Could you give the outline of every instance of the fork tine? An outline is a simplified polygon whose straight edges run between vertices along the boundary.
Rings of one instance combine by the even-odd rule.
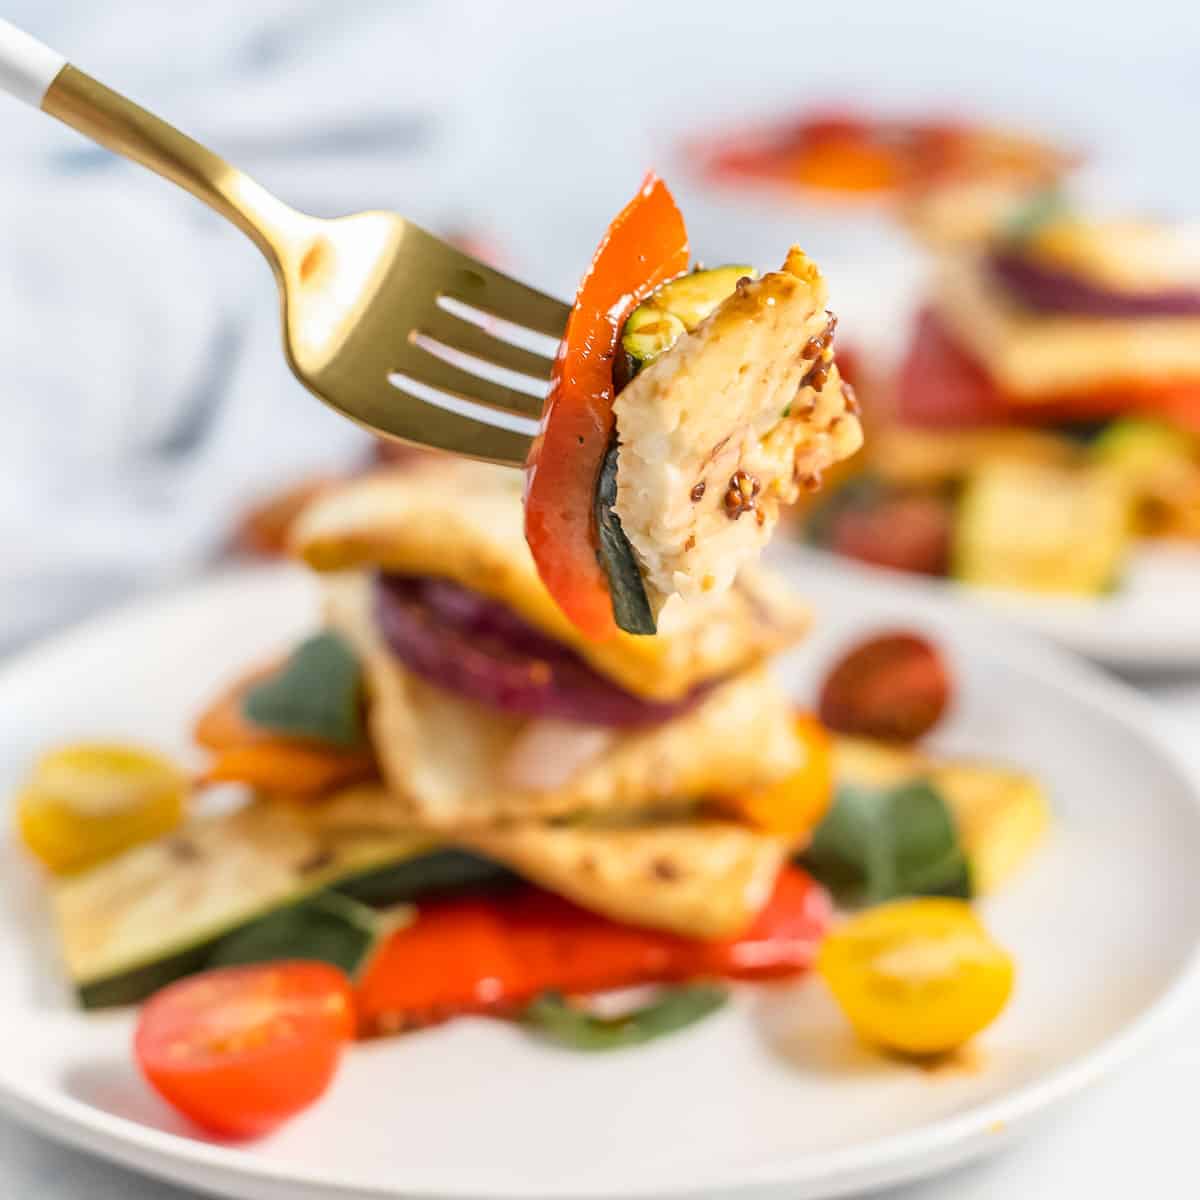
[[[453,273],[453,277],[443,289],[442,294],[488,313],[512,324],[526,327],[556,339],[562,339],[570,306],[492,269],[473,265]]]
[[[486,424],[477,418],[429,403],[393,380],[390,389],[393,398],[378,412],[372,415],[368,427],[414,445],[441,450],[507,466],[523,467],[533,438],[529,434]]]
[[[429,316],[422,321],[418,332],[447,347],[499,367],[544,381],[549,378],[553,360],[535,352],[499,339],[478,326],[434,305]]]
[[[395,369],[397,373],[408,376],[422,385],[464,400],[493,409],[535,419],[540,418],[544,405],[544,398],[512,389],[459,368],[438,357],[423,346],[411,341],[404,356]]]

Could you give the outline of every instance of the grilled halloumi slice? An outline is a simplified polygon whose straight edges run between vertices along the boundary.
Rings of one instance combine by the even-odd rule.
[[[988,375],[1011,402],[1035,405],[1047,397],[1058,400],[1067,395],[1192,380],[1200,377],[1200,316],[1108,317],[1073,314],[1048,314],[1027,310],[994,284],[982,251],[948,257],[940,269],[934,295],[937,313],[958,341],[986,368]]]
[[[838,737],[835,743],[835,770],[840,781],[885,788],[920,778],[931,780],[941,793],[951,811],[964,850],[971,867],[973,883],[979,892],[992,892],[1023,864],[1043,837],[1050,821],[1049,800],[1037,779],[1021,771],[982,762],[940,758],[916,750],[858,738]]]
[[[523,825],[481,833],[465,840],[466,847],[513,868],[518,874],[582,906],[621,922],[662,929],[698,939],[740,935],[765,905],[788,854],[787,840],[763,834],[733,823],[708,820],[602,828]]]
[[[553,824],[529,822],[456,833],[451,842],[514,870],[518,875],[584,907],[618,921],[707,940],[740,934],[762,909],[789,854],[788,841],[730,822],[711,819],[646,820],[612,823]],[[382,837],[390,830],[409,831],[404,804],[380,787],[363,787],[314,804],[314,818],[325,827],[328,837],[339,827]]]
[[[762,666],[754,668],[716,686],[695,708],[676,718],[642,729],[605,729],[499,712],[434,686],[409,673],[384,645],[371,613],[371,580],[361,571],[328,579],[326,613],[328,625],[348,638],[364,663],[371,700],[370,735],[389,787],[408,818],[439,830],[484,826],[510,819],[534,819],[574,813],[641,810],[727,792],[731,786],[751,788],[772,783],[802,766],[804,750],[793,732],[789,703]]]
[[[449,458],[361,479],[316,502],[301,518],[292,533],[293,549],[314,568],[325,573],[362,567],[448,579],[501,602],[539,630],[579,653],[593,668],[633,694],[655,700],[677,700],[701,682],[734,674],[801,640],[809,630],[810,611],[767,571],[744,572],[735,589],[690,608],[671,631],[652,638],[619,633],[603,643],[587,640],[562,614],[541,582],[524,538],[520,472]]]
[[[863,439],[851,388],[842,382],[832,352],[832,318],[826,309],[826,287],[816,267],[795,247],[780,270],[753,281],[746,277],[707,319],[641,370],[617,396],[614,407],[620,446],[615,510],[640,563],[652,604],[677,593],[687,600],[728,589],[742,566],[756,559],[777,524],[779,508],[818,484],[823,471],[857,451]]]
[[[64,967],[84,1007],[102,1008],[139,1001],[170,981],[203,968],[220,939],[262,917],[305,901],[325,889],[380,870],[419,864],[452,847],[425,831],[414,829],[394,797],[380,785],[363,785],[302,804],[260,796],[241,810],[198,817],[166,837],[133,848],[82,873],[55,881],[51,894]],[[746,928],[767,900],[787,851],[779,839],[725,822],[699,821],[611,828],[531,826],[477,834],[461,845],[591,910],[628,923],[701,939],[736,935]]]

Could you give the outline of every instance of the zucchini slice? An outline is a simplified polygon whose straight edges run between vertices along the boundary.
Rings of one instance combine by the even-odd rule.
[[[619,446],[615,434],[602,461],[594,499],[594,517],[596,526],[598,557],[608,579],[616,624],[626,632],[642,635],[656,634],[656,622],[633,549],[625,535],[616,511]]]
[[[262,917],[221,938],[214,946],[205,963],[205,968],[251,964],[292,959],[308,959],[330,963],[353,977],[369,956],[385,923],[375,910],[334,891],[327,891]]]
[[[1128,490],[1101,468],[1068,468],[1000,461],[978,468],[968,477],[959,506],[952,555],[954,576],[965,583],[1043,593],[1095,595],[1112,590],[1119,578],[1132,533],[1132,510]]]
[[[336,884],[424,856],[436,846],[426,833],[322,828],[318,810],[259,800],[235,812],[199,819],[168,837],[135,848],[84,873],[56,881],[52,896],[66,969],[84,1008],[95,1008],[137,1002],[170,981],[205,967],[219,940],[270,913],[298,903]]]
[[[683,333],[692,331],[734,291],[740,278],[757,278],[756,269],[743,265],[730,265],[717,268],[693,271],[663,285],[634,310],[627,319],[622,336],[622,348],[630,360],[630,376],[670,348]]]
[[[614,383],[618,392],[638,371],[673,346],[680,336],[694,329],[734,291],[740,278],[757,276],[755,269],[740,264],[705,270],[695,270],[661,286],[628,316],[622,334],[622,351],[614,372]],[[614,434],[600,468],[594,499],[594,514],[600,562],[609,580],[616,625],[628,633],[653,636],[657,630],[655,616],[649,602],[638,562],[615,511],[619,444]]]

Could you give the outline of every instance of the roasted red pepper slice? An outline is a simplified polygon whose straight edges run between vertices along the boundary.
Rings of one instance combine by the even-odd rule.
[[[896,398],[897,416],[903,424],[933,428],[972,427],[995,425],[1051,425],[1135,415],[1165,419],[1187,429],[1200,432],[1200,379],[1136,384],[1117,383],[1084,392],[1045,396],[1032,400],[1015,399],[998,388],[982,364],[957,341],[936,313],[926,309],[919,317],[914,336],[899,375]]]
[[[804,872],[791,866],[782,871],[770,900],[745,935],[720,941],[702,942],[612,922],[531,886],[498,896],[438,902],[423,907],[415,923],[392,934],[372,959],[358,990],[359,1021],[364,1035],[385,1033],[432,1023],[461,1013],[514,1012],[545,991],[579,994],[639,984],[709,977],[752,978],[784,976],[808,969],[830,921],[831,908],[827,893]]]
[[[571,621],[589,637],[600,640],[616,633],[609,583],[597,558],[593,503],[598,473],[612,433],[613,367],[623,323],[633,308],[659,285],[686,270],[688,258],[687,234],[681,214],[665,185],[651,172],[635,196],[611,224],[579,288],[554,367],[540,432],[532,447],[526,468],[525,534],[544,584]]]
[[[932,428],[970,427],[1004,424],[1009,418],[1009,406],[982,365],[958,344],[935,312],[926,308],[918,317],[912,340],[898,377],[896,401],[898,417],[903,424]]]

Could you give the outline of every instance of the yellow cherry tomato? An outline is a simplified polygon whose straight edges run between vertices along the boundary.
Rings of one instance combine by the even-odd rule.
[[[20,836],[32,853],[55,873],[72,873],[115,855],[133,845],[167,833],[181,822],[188,790],[187,776],[165,757],[136,747],[113,744],[76,744],[48,753],[38,761],[31,778],[17,796],[16,815]]]
[[[809,833],[818,824],[830,805],[834,789],[833,744],[830,734],[814,714],[798,713],[794,720],[794,730],[805,751],[805,764],[790,776],[766,788],[737,797],[732,805],[739,816],[763,831],[775,834],[798,836]]]
[[[937,1054],[957,1048],[990,1024],[1005,1007],[1014,985],[1014,960],[994,942],[967,902],[948,898],[919,898],[892,902],[854,916],[826,938],[818,954],[817,967],[844,1013],[863,1039],[887,1049],[913,1055]]]

